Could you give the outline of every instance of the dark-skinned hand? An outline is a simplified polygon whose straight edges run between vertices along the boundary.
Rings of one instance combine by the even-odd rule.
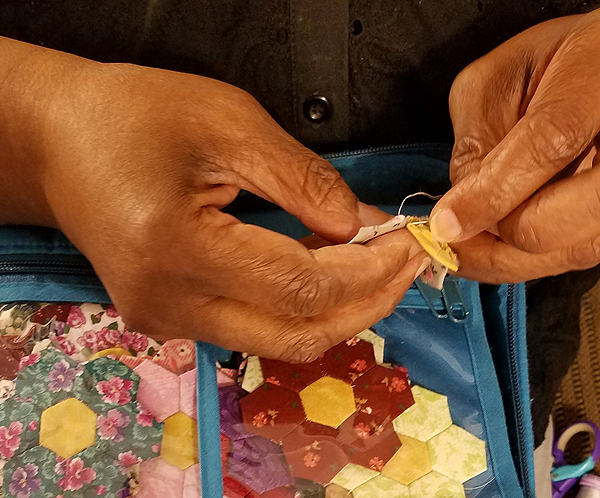
[[[451,91],[450,108],[456,140],[451,163],[451,179],[454,186],[438,203],[432,214],[432,229],[440,240],[448,241],[458,252],[463,276],[487,282],[515,282],[592,267],[600,262],[600,171],[596,147],[600,125],[600,10],[584,15],[556,19],[534,27],[518,35],[468,67],[458,76]]]

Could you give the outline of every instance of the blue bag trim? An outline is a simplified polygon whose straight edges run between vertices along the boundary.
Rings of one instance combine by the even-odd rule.
[[[220,454],[220,413],[216,369],[217,347],[196,340],[197,392],[197,423],[201,484],[202,496],[209,498],[223,497],[223,481]]]
[[[466,336],[470,351],[480,403],[482,407],[482,416],[485,420],[490,458],[495,477],[503,496],[510,497],[523,496],[523,491],[518,480],[507,437],[508,427],[504,417],[489,416],[504,410],[500,388],[486,337],[481,331],[485,326],[481,307],[474,307],[472,320],[465,322]],[[480,302],[479,287],[477,283],[467,282],[460,287],[467,296],[468,303]],[[529,384],[525,383],[520,379],[524,399],[529,400]],[[519,331],[525,330],[525,316],[515,324]],[[524,305],[524,284],[517,286],[523,290],[518,297],[522,297]],[[518,299],[514,303],[516,307],[522,308]],[[533,449],[533,439],[530,445]]]

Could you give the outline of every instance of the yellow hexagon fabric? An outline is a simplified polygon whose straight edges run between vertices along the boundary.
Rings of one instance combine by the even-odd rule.
[[[434,471],[417,480],[409,486],[410,494],[410,498],[465,498],[464,488],[462,484]]]
[[[94,444],[96,435],[96,424],[97,416],[93,411],[80,401],[74,398],[68,398],[48,408],[42,413],[40,423],[40,445],[54,452],[63,458],[68,459]]]
[[[163,437],[161,445],[161,456],[164,460],[172,465],[184,470],[198,462],[198,448],[197,425],[196,421],[182,412],[178,412],[165,419]]]
[[[413,386],[411,389],[415,400],[415,404],[406,410],[393,421],[393,425],[396,432],[400,435],[405,435],[419,440],[425,442],[437,434],[438,434],[452,425],[452,421],[447,401],[447,397],[433,392],[418,386]]]
[[[432,466],[428,449],[427,444],[416,439],[405,436],[401,436],[402,447],[395,453],[382,470],[382,474],[397,481],[402,484],[407,486],[417,479],[427,474],[432,470]]]
[[[485,442],[458,426],[452,425],[447,429],[435,436],[427,443],[434,470],[452,479],[462,483],[486,471],[487,465]]]
[[[346,419],[354,413],[356,409],[352,387],[344,381],[324,376],[308,386],[298,393],[300,397],[308,420],[314,422],[324,425],[336,428],[340,426]]]
[[[390,478],[382,475],[379,475],[354,489],[353,494],[353,498],[410,498],[409,488]]]

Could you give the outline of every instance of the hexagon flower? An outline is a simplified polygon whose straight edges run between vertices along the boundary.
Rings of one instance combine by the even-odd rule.
[[[155,456],[162,433],[162,426],[140,408],[136,400],[139,377],[123,364],[109,358],[102,358],[80,365],[61,352],[49,349],[24,358],[16,382],[15,395],[0,406],[0,453],[7,461],[3,471],[3,493],[6,498],[26,498],[38,496],[57,496],[73,491],[80,496],[89,494],[115,496],[128,485],[127,469]]]
[[[381,343],[371,336],[369,341],[356,337],[341,342],[326,352],[317,360],[307,365],[293,365],[268,360],[248,361],[247,374],[252,374],[251,393],[239,400],[244,424],[223,424],[223,403],[222,408],[222,430],[226,436],[234,440],[244,437],[244,432],[250,432],[280,443],[292,474],[297,479],[310,479],[324,486],[350,463],[355,467],[379,473],[401,445],[391,423],[392,419],[413,402],[405,368],[392,369],[377,365],[372,343]],[[262,385],[256,386],[256,379],[262,379]]]
[[[361,335],[336,345],[311,364],[298,366],[249,356],[243,385],[220,389],[221,432],[229,448],[222,456],[225,468],[245,469],[243,474],[225,475],[224,484],[232,496],[244,496],[242,489],[248,488],[260,492],[278,489],[270,480],[276,474],[257,471],[265,461],[278,461],[276,446],[247,461],[245,452],[233,453],[235,446],[261,435],[280,445],[291,475],[298,482],[312,482],[326,487],[326,496],[337,496],[414,498],[436,496],[464,497],[463,482],[486,470],[485,443],[461,428],[453,425],[446,397],[418,386],[411,386],[406,368],[383,365],[383,339],[366,330]],[[240,478],[239,490],[233,491],[238,482],[231,477]]]

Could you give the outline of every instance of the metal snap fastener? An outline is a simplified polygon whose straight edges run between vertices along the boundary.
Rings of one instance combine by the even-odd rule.
[[[303,111],[306,118],[313,123],[321,123],[327,120],[331,114],[331,105],[325,97],[317,95],[309,98],[304,102]]]

